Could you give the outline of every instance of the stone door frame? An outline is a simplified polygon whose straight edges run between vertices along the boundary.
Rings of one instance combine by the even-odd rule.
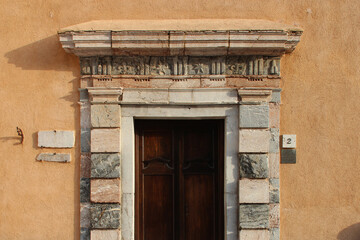
[[[282,54],[292,52],[300,39],[301,29],[261,20],[253,20],[242,27],[242,20],[233,21],[229,20],[227,29],[208,31],[196,28],[204,23],[194,21],[190,27],[192,30],[160,29],[154,25],[155,30],[118,28],[130,23],[102,22],[89,27],[86,23],[59,31],[60,40],[65,50],[80,57],[81,79],[80,97],[81,121],[81,171],[80,192],[81,222],[81,240],[111,239],[134,240],[135,159],[134,154],[134,118],[157,119],[206,119],[221,118],[225,119],[225,156],[224,160],[225,202],[225,240],[248,239],[279,240],[280,214],[279,191],[279,176],[280,79],[280,58]],[[102,24],[106,27],[97,29]],[[167,24],[160,23],[161,28]]]

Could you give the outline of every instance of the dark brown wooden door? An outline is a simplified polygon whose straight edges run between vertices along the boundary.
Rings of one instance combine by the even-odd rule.
[[[196,120],[192,121],[158,120],[135,120],[136,136],[136,194],[135,198],[136,204],[136,230],[135,234],[136,240],[222,240],[224,235],[224,226],[223,171],[223,134],[223,120]]]

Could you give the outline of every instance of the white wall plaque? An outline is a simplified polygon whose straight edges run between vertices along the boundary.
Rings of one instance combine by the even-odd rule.
[[[296,135],[292,135],[286,134],[287,135],[283,135],[282,140],[282,148],[296,148]]]

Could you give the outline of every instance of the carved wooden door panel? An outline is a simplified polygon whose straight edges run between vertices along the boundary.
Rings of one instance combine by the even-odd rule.
[[[168,120],[135,120],[136,136],[136,220],[136,240],[222,240],[224,235],[223,224],[224,215],[223,210],[224,203],[223,196],[223,120],[180,121]]]

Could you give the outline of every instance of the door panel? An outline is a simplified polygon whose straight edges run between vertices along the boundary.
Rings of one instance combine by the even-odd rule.
[[[204,239],[215,240],[222,240],[224,235],[223,190],[223,120],[176,121],[152,120],[135,120],[136,140],[136,192],[135,197],[136,207],[135,211],[136,215],[135,219],[136,225],[135,240],[200,240]]]
[[[173,176],[169,175],[157,176],[150,176],[144,176],[144,190],[143,201],[144,215],[143,226],[147,226],[144,229],[144,239],[151,239],[166,240],[173,239],[174,235],[174,221],[173,223],[174,215],[174,206],[173,191],[174,193],[173,184]]]
[[[184,177],[185,181],[185,194],[185,235],[187,240],[196,240],[203,239],[210,240],[215,239],[215,213],[214,196],[214,192],[213,175],[188,175]]]

